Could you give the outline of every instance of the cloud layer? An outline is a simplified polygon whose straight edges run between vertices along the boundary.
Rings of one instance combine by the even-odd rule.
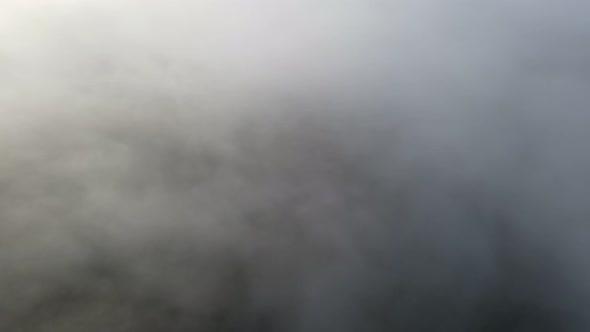
[[[590,22],[586,18],[590,5],[581,1],[345,0],[227,0],[161,1],[118,0],[3,0],[0,7],[0,331],[174,331],[277,331],[284,332],[352,331],[588,331],[590,300],[589,227],[590,155],[587,151],[590,96]]]

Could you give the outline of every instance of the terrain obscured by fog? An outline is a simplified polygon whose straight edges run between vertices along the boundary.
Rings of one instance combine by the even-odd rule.
[[[584,332],[590,330],[590,174],[589,132],[590,114],[590,2],[569,0],[396,0],[170,0],[0,0],[0,332],[170,331],[343,332],[379,331]]]

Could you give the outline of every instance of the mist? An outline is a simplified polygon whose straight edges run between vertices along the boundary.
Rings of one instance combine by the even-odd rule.
[[[581,332],[590,331],[590,154],[588,150],[590,114],[590,2],[569,0],[395,0],[169,0],[0,0],[0,330],[4,332],[187,331],[328,332],[386,331]]]

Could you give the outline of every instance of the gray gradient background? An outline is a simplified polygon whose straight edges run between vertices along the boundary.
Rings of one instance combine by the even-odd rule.
[[[590,1],[580,0],[224,0],[69,0],[0,0],[0,332],[187,331],[309,332],[432,331],[467,332],[590,331],[590,154],[588,150],[590,110]]]

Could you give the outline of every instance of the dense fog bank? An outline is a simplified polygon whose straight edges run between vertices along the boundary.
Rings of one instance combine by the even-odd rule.
[[[380,331],[582,332],[590,330],[590,174],[589,131],[590,111],[590,2],[534,0],[366,0],[170,0],[0,0],[0,330],[4,332],[186,331],[351,332]]]

